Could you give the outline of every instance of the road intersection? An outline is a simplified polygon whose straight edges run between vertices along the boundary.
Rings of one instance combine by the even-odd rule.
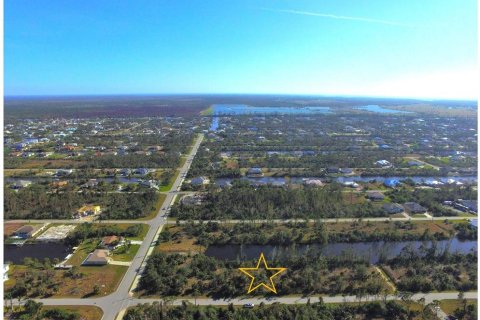
[[[143,223],[149,225],[149,229],[126,273],[114,293],[107,296],[96,298],[61,298],[35,299],[35,301],[51,306],[71,305],[92,306],[100,307],[103,311],[103,320],[121,319],[126,309],[130,306],[164,300],[160,299],[142,299],[133,297],[133,291],[146,265],[148,258],[154,250],[156,241],[164,226],[175,222],[167,219],[169,209],[179,194],[184,194],[179,190],[204,137],[200,135],[196,140],[171,188],[157,214],[153,219],[144,221],[138,220],[113,220],[95,221],[95,223]],[[227,305],[231,303],[238,305],[249,303],[257,304],[261,303],[270,304],[274,303],[301,304],[319,301],[319,296],[290,296],[286,297],[275,297],[271,298],[251,297],[228,299],[199,298],[195,299],[179,299],[168,302],[172,305],[180,305],[185,301],[199,305]],[[457,299],[459,292],[436,292],[424,294],[416,294],[412,296],[413,300],[425,299],[425,303],[445,299]],[[404,218],[363,218],[362,221],[391,221],[460,219],[458,217]],[[358,302],[358,296],[323,296],[322,300],[327,303]],[[64,220],[55,219],[51,220],[10,220],[3,223],[11,223],[24,222],[35,223],[82,223],[86,221],[76,220]],[[393,295],[383,296],[367,296],[362,298],[363,301],[388,300],[399,300],[399,296]],[[276,223],[303,222],[307,220],[297,219],[287,220],[249,220],[249,222],[272,222]],[[358,218],[345,218],[341,219],[320,219],[325,222],[341,222],[358,221]],[[464,296],[469,299],[477,299],[477,292],[467,292]],[[214,220],[221,223],[240,223],[245,221],[237,220]],[[25,301],[13,301],[14,305],[21,304]],[[9,301],[4,301],[4,305],[8,305]],[[317,220],[308,220],[313,222]]]

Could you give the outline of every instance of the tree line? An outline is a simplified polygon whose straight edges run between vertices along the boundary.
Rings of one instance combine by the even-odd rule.
[[[418,316],[421,314],[430,317],[425,319],[433,319],[433,314],[428,307],[420,311],[415,311],[396,301],[389,301],[367,302],[359,304],[326,304],[322,302],[290,305],[286,304],[276,304],[266,305],[262,303],[252,309],[248,309],[236,306],[231,304],[226,308],[214,306],[197,306],[188,303],[184,303],[180,306],[170,306],[167,300],[150,304],[141,304],[128,309],[123,319],[128,320],[159,319],[210,320],[219,320],[223,319],[234,320],[293,320],[301,318],[303,320],[337,320],[356,319],[359,315],[366,319],[385,319],[408,320]]]
[[[96,204],[101,206],[102,213],[101,219],[126,219],[142,217],[147,215],[155,208],[159,195],[153,190],[148,190],[143,193],[101,193],[88,191],[80,193],[69,192],[55,193],[47,193],[46,186],[36,184],[26,188],[22,189],[16,192],[7,188],[4,193],[4,210],[6,219],[70,219],[75,212],[82,206],[86,204]]]
[[[379,217],[388,215],[381,208],[373,206],[370,202],[359,204],[352,204],[344,199],[341,186],[333,184],[320,188],[305,187],[295,188],[271,188],[267,186],[251,187],[246,183],[238,182],[234,187],[220,191],[210,190],[206,195],[205,200],[202,204],[193,206],[180,204],[174,206],[171,211],[171,215],[183,220],[194,219],[200,219],[204,220],[228,218],[237,219],[276,219],[299,218],[330,218],[353,217]]]

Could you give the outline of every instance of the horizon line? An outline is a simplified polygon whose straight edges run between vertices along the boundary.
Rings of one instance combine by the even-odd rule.
[[[223,95],[228,96],[239,96],[243,95],[254,96],[288,96],[311,97],[321,97],[354,98],[366,98],[389,99],[419,100],[436,101],[440,101],[444,100],[449,101],[469,101],[478,102],[479,98],[458,98],[436,97],[421,97],[389,96],[366,95],[344,94],[321,94],[299,93],[197,93],[192,93],[187,92],[183,93],[76,93],[54,94],[16,94],[10,95],[4,94],[4,99],[13,98],[31,98],[54,97],[110,97],[121,96],[125,97],[130,96],[219,96]]]

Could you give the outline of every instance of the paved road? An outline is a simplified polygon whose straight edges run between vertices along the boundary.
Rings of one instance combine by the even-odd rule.
[[[106,297],[94,299],[34,299],[42,304],[55,306],[62,305],[95,305],[101,307],[104,311],[104,319],[107,320],[113,319],[119,303],[125,308],[144,303],[151,303],[157,301],[162,301],[162,299],[141,299],[129,297],[123,298],[119,298],[112,304],[112,295]],[[193,304],[202,305],[227,305],[231,303],[235,305],[242,305],[248,303],[252,303],[257,305],[262,302],[266,304],[280,303],[289,304],[305,304],[309,301],[312,303],[319,301],[320,296],[290,296],[288,297],[258,298],[250,297],[230,299],[213,299],[209,298],[183,299],[173,300],[168,304],[175,305],[181,305],[183,301],[187,301]],[[414,294],[410,299],[417,301],[423,298],[425,299],[425,304],[431,303],[435,300],[454,299],[458,299],[458,292],[439,292],[423,294],[424,293]],[[360,301],[356,296],[321,296],[322,300],[326,303],[333,303],[356,302]],[[367,296],[362,298],[361,301],[379,301],[385,298],[379,295],[377,296]],[[476,291],[471,292],[466,292],[464,295],[466,299],[477,299],[478,295]],[[386,300],[400,300],[399,296],[393,295],[387,295]],[[12,304],[19,305],[18,300],[14,300]],[[5,301],[8,306],[9,302]]]
[[[108,320],[115,319],[116,315],[130,306],[157,301],[162,299],[140,299],[132,297],[130,293],[132,285],[145,266],[147,258],[152,251],[152,244],[165,224],[174,222],[166,220],[166,214],[168,209],[172,204],[189,169],[192,161],[203,139],[203,134],[196,141],[170,191],[155,218],[146,221],[132,220],[112,220],[98,221],[94,223],[144,223],[149,225],[149,230],[129,268],[115,292],[105,297],[84,299],[76,298],[66,298],[34,299],[46,305],[92,305],[100,307],[104,313],[103,319]],[[276,302],[291,304],[308,302],[309,297],[281,297],[268,299],[260,298],[212,299],[208,298],[196,299],[196,303],[200,305],[227,305],[231,303],[238,305],[249,303],[258,304],[262,302],[269,304]],[[415,301],[424,297],[427,304],[433,300],[454,299],[458,298],[458,292],[417,294],[412,297]],[[324,302],[331,303],[352,302],[358,299],[354,296],[328,296],[322,298]],[[5,221],[5,223],[25,222],[54,223],[84,223],[80,220],[55,220],[17,220]],[[364,218],[363,221],[405,221],[409,218]],[[353,217],[343,219],[321,219],[325,222],[338,222],[359,221]],[[434,220],[457,219],[461,217],[434,217],[433,219],[425,218],[416,218],[411,220]],[[472,299],[477,299],[477,292],[465,292],[465,298]],[[174,305],[179,305],[185,300],[195,303],[195,299],[181,299],[170,302]],[[276,223],[282,223],[307,220],[292,219],[290,220],[272,220]],[[380,300],[384,297],[376,296],[369,296],[361,300]],[[244,222],[240,220],[232,220],[220,221],[216,222],[229,223]],[[319,301],[318,296],[309,298],[311,302]],[[386,298],[390,300],[398,299],[398,297],[391,295]],[[14,299],[13,304],[17,305],[23,303]],[[265,220],[255,220],[255,222],[268,222]],[[4,301],[5,305],[9,305],[9,301]]]
[[[171,188],[172,192],[168,193],[156,217],[147,222],[150,226],[149,230],[142,243],[131,265],[124,276],[117,290],[112,294],[103,298],[101,306],[104,311],[104,319],[114,319],[117,313],[121,310],[125,308],[125,302],[129,297],[130,288],[135,279],[144,269],[148,256],[153,250],[148,251],[154,243],[155,238],[157,234],[166,223],[166,216],[167,210],[173,202],[176,196],[177,189],[179,190],[184,178],[188,171],[193,160],[203,139],[203,135],[200,135],[196,141],[185,162]]]
[[[284,223],[307,222],[313,222],[320,221],[325,223],[346,222],[355,222],[362,221],[364,222],[369,221],[373,222],[396,221],[441,221],[448,220],[473,219],[477,219],[475,216],[469,217],[451,216],[453,217],[430,217],[432,218],[424,217],[410,217],[408,218],[404,217],[390,218],[392,217],[369,218],[343,218],[313,219],[276,219],[268,220],[262,219],[240,220],[233,220],[235,219],[227,220],[179,220],[178,219],[178,223],[183,224],[192,222],[196,223],[207,222],[213,222],[225,224],[232,224],[249,222],[256,223],[277,223],[279,224]],[[176,224],[177,220],[168,220],[167,223],[170,224]]]
[[[209,221],[221,223],[236,223],[249,222],[264,223],[268,222],[277,223],[304,222],[314,222],[319,220],[326,223],[342,222],[367,221],[375,222],[392,221],[433,221],[453,220],[466,219],[478,219],[474,216],[469,217],[455,216],[449,216],[447,217],[435,217],[431,218],[425,217],[400,217],[358,218],[342,218],[312,219],[280,219],[266,220],[262,219],[250,220],[207,220]],[[12,220],[4,221],[5,224],[12,223],[45,223],[68,224],[79,224],[87,222],[76,219],[55,219],[37,220],[31,219],[33,220]],[[97,220],[92,223],[124,223],[133,224],[137,223],[151,224],[156,218],[149,220]],[[170,191],[167,195],[180,195],[180,192]],[[176,220],[169,220],[165,223],[172,224],[176,224]],[[180,220],[179,223],[186,223],[187,221]],[[192,220],[196,223],[202,222],[199,220]]]
[[[108,222],[114,222],[119,223],[124,222],[133,223],[137,223],[141,222],[149,225],[149,229],[136,255],[115,292],[107,296],[99,298],[92,298],[82,299],[78,298],[58,299],[53,298],[47,299],[34,299],[46,305],[94,305],[100,307],[104,313],[103,319],[108,320],[114,319],[119,312],[127,307],[131,298],[130,293],[130,289],[135,279],[142,271],[145,266],[148,255],[154,250],[149,250],[154,244],[155,237],[161,229],[166,223],[166,214],[168,209],[172,204],[189,169],[192,161],[196,154],[204,136],[200,135],[197,139],[178,175],[172,186],[171,190],[167,195],[156,217],[147,221],[117,221],[97,221],[97,223]],[[85,221],[75,220],[17,220],[6,222],[8,223],[29,221],[32,222],[73,223],[82,223]],[[13,302],[18,305],[18,300]],[[8,305],[7,300],[4,305]]]

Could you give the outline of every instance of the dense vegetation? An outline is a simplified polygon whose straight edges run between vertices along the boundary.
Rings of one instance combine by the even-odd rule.
[[[201,219],[205,220],[226,218],[241,219],[310,218],[370,217],[387,216],[385,212],[369,203],[357,204],[351,204],[344,199],[341,187],[334,184],[321,188],[271,188],[267,186],[254,188],[245,183],[239,182],[230,189],[225,189],[220,192],[212,191],[208,192],[204,203],[196,206],[188,206],[180,204],[172,208],[171,215],[180,219]]]
[[[438,228],[442,231],[430,232],[429,222],[419,224],[408,221],[404,222],[397,221],[393,222],[389,221],[375,223],[371,222],[357,222],[337,224],[333,223],[323,223],[318,221],[313,224],[308,224],[304,222],[290,222],[283,225],[271,223],[263,223],[259,224],[246,222],[230,225],[220,224],[215,222],[199,223],[186,223],[180,227],[168,226],[160,235],[160,240],[164,242],[171,241],[176,242],[195,237],[197,244],[207,247],[212,244],[252,244],[263,245],[267,244],[288,246],[294,244],[311,244],[316,243],[320,244],[344,242],[397,241],[414,241],[445,240],[454,236],[455,229],[459,230],[458,237],[463,240],[476,240],[476,228],[467,224],[460,224],[452,226],[444,223]]]
[[[123,230],[117,226],[113,225],[93,225],[90,223],[83,223],[77,227],[74,231],[70,233],[66,239],[66,242],[68,245],[75,246],[79,244],[84,240],[88,238],[98,238],[106,236],[113,235],[128,237],[134,237],[138,236],[141,232],[143,228],[141,224],[135,224],[130,226]]]
[[[176,254],[157,253],[151,256],[139,284],[139,290],[148,295],[164,295],[171,296],[204,294],[215,297],[231,297],[245,294],[249,281],[244,275],[237,271],[237,268],[245,265],[245,261],[223,261],[201,254],[197,254],[192,257]],[[279,293],[284,294],[352,294],[362,297],[368,294],[379,294],[387,290],[385,284],[377,272],[369,268],[368,262],[357,258],[352,254],[346,253],[338,257],[327,257],[320,255],[313,250],[308,250],[300,254],[285,255],[269,261],[269,265],[281,265],[288,266],[288,276],[279,275],[276,286]],[[265,294],[261,290],[252,294]],[[254,265],[256,261],[251,261],[250,265]]]
[[[17,278],[14,285],[6,292],[14,298],[19,297],[49,297],[59,292],[62,283],[55,279],[54,275],[55,275],[54,265],[60,263],[59,259],[55,259],[51,260],[46,258],[42,261],[36,259],[25,257],[23,264],[27,267],[21,278]],[[79,266],[74,266],[73,268],[65,272],[64,271],[64,276],[73,279],[80,279],[84,276],[79,270]]]
[[[50,308],[42,311],[42,303],[31,300],[27,300],[23,306],[23,308],[17,311],[11,312],[11,313],[12,319],[25,320],[75,320],[80,319],[80,315],[78,312],[66,310],[58,308]],[[7,312],[8,315],[10,312]]]
[[[265,305],[261,304],[253,309],[247,309],[230,305],[226,308],[214,307],[215,306],[199,307],[187,304],[177,307],[166,306],[162,303],[144,304],[129,308],[123,319],[128,320],[155,319],[213,320],[227,319],[232,320],[292,320],[296,319],[311,320],[335,320],[358,319],[389,319],[406,320],[418,315],[419,311],[411,311],[403,305],[395,301],[388,301],[386,302],[371,302],[358,305],[349,305],[345,304],[337,305],[328,305],[321,302],[302,305],[298,304],[294,305],[279,304]],[[421,312],[426,316],[433,316],[428,307]]]
[[[422,292],[427,292],[435,290],[440,291],[447,291],[456,290],[463,291],[476,290],[477,286],[477,276],[476,272],[477,264],[477,256],[476,252],[467,254],[449,253],[448,250],[441,250],[435,244],[430,248],[424,248],[418,251],[410,247],[404,248],[399,256],[385,262],[387,272],[391,273],[391,277],[397,279],[397,287],[399,291]]]
[[[4,210],[6,219],[20,218],[21,219],[70,219],[75,212],[82,206],[86,204],[99,204],[102,210],[101,219],[125,219],[142,217],[148,215],[154,208],[160,196],[152,190],[148,190],[143,193],[108,193],[91,192],[75,193],[71,192],[57,193],[47,193],[45,187],[40,185],[32,185],[31,187],[22,189],[17,192],[7,189],[4,194]]]

